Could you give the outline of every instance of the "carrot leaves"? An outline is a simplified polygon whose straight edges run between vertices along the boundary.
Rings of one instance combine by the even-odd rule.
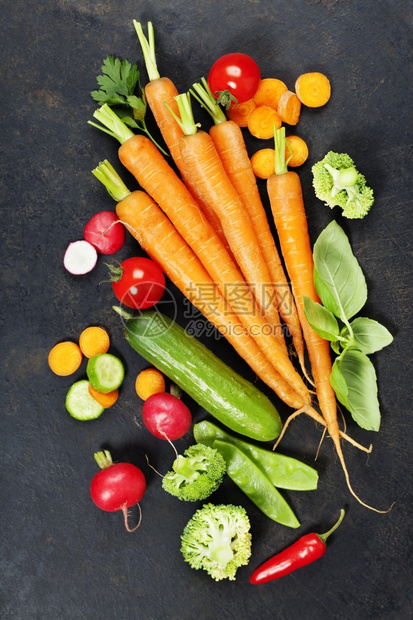
[[[165,156],[167,154],[152,137],[147,127],[145,119],[147,108],[147,104],[143,89],[140,80],[140,73],[136,64],[132,65],[128,60],[121,60],[112,56],[108,56],[104,61],[101,69],[102,73],[96,79],[100,89],[95,90],[90,93],[93,99],[101,106],[105,105],[116,108],[116,112],[118,116],[122,120],[124,124],[133,129],[138,129],[144,132],[154,143]],[[140,96],[134,94],[137,88]]]
[[[331,343],[331,347],[337,356],[334,362],[330,379],[333,388],[340,403],[346,407],[359,426],[367,430],[378,431],[380,426],[380,414],[376,372],[368,355],[375,353],[391,343],[393,338],[389,331],[377,321],[364,317],[353,318],[365,305],[367,298],[367,287],[364,275],[358,262],[352,251],[348,238],[341,227],[333,220],[320,235],[314,246],[314,280],[322,305],[308,298],[303,299],[306,317],[312,329]]]

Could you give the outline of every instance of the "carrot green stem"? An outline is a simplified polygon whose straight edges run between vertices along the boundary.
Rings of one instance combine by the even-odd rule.
[[[103,126],[97,124],[90,121],[88,121],[89,124],[101,130],[115,138],[122,144],[135,135],[132,131],[119,117],[110,107],[108,104],[104,104],[92,114]]]
[[[200,126],[200,123],[195,123],[190,99],[190,93],[184,93],[175,97],[178,107],[179,113],[179,117],[175,114],[168,104],[164,103],[172,115],[181,128],[185,135],[191,135],[195,134]]]
[[[284,174],[288,172],[288,162],[290,161],[292,154],[291,149],[285,136],[285,128],[284,126],[278,129],[277,130],[274,125],[274,134],[275,156],[275,174],[280,175]],[[289,158],[286,161],[285,153],[286,145],[289,150],[291,154]]]
[[[191,94],[210,115],[213,119],[215,126],[227,120],[225,115],[209,87],[207,80],[203,77],[201,79],[201,83],[193,83],[193,89],[189,91]]]
[[[148,39],[144,35],[141,23],[133,19],[133,22],[141,47],[144,58],[145,65],[148,75],[149,81],[153,81],[160,78],[160,75],[157,66],[155,52],[155,46],[154,29],[151,21],[147,23]]]
[[[103,160],[105,161],[99,163],[99,164],[92,172],[97,179],[105,186],[110,196],[117,202],[121,201],[131,193],[108,160]]]

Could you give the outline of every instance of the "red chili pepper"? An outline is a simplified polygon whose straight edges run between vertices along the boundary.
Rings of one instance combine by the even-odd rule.
[[[250,582],[255,585],[265,583],[288,574],[299,568],[311,563],[323,556],[327,548],[326,541],[329,536],[337,529],[344,517],[345,511],[341,510],[340,517],[333,527],[325,534],[310,533],[300,538],[292,545],[283,551],[269,559],[254,571],[250,578]]]

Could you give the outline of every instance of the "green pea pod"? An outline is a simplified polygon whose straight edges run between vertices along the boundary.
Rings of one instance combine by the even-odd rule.
[[[318,481],[318,474],[316,470],[295,458],[289,457],[267,449],[259,447],[230,435],[211,422],[205,420],[194,425],[193,431],[196,442],[212,446],[215,440],[222,440],[235,446],[246,454],[266,475],[275,487],[284,489],[297,491],[316,490]]]
[[[234,445],[224,441],[216,440],[213,445],[221,454],[226,462],[227,470],[227,474],[233,481],[266,516],[279,523],[288,527],[297,528],[300,524],[292,510],[286,501],[272,483],[267,477],[244,452],[239,449]]]

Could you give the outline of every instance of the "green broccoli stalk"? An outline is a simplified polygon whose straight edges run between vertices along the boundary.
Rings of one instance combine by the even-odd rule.
[[[373,190],[366,185],[366,179],[356,168],[353,161],[349,155],[336,153],[331,151],[321,160],[312,166],[313,179],[313,185],[317,197],[324,202],[331,208],[338,206],[343,209],[342,216],[351,219],[361,219],[368,213],[374,201]]]
[[[178,455],[172,466],[172,471],[168,472],[163,478],[162,483],[163,489],[167,492],[183,501],[196,501],[206,499],[218,488],[222,481],[226,470],[226,462],[220,453],[214,448],[199,443],[188,448],[183,455]]]
[[[248,564],[251,554],[251,545],[250,522],[244,507],[228,504],[222,504],[216,505],[209,503],[198,509],[185,527],[181,536],[181,551],[185,560],[194,570],[203,569],[216,581],[224,579],[235,580],[236,573],[239,567]]]

